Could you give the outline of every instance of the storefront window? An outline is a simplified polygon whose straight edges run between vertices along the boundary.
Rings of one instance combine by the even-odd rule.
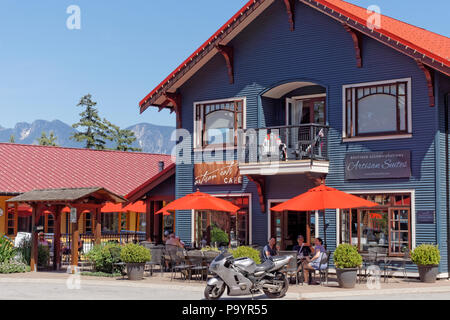
[[[195,216],[195,226],[196,230],[195,235],[195,240],[198,245],[214,245],[214,242],[222,238],[219,234],[224,233],[228,236],[228,241],[232,246],[247,245],[249,242],[249,197],[230,197],[222,198],[221,198],[231,202],[241,208],[236,213],[201,211],[196,211]]]
[[[406,250],[411,250],[411,240],[410,229],[411,221],[410,212],[411,198],[410,194],[395,194],[391,195],[381,194],[373,194],[369,195],[361,195],[361,197],[371,201],[377,202],[379,206],[373,209],[365,208],[360,208],[349,210],[341,210],[340,217],[340,239],[341,243],[350,243],[357,246],[360,252],[367,252],[369,248],[376,247],[383,251],[392,255],[401,255]]]
[[[16,234],[16,218],[15,220],[16,214],[16,206],[13,204],[8,204],[7,215],[7,235],[10,236],[15,236]]]
[[[102,221],[102,232],[116,233],[119,232],[119,222],[120,214],[118,213],[102,213],[101,217]]]

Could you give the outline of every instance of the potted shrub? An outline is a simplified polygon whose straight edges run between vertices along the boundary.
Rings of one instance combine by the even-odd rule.
[[[411,253],[411,258],[412,262],[418,266],[420,281],[428,283],[434,283],[436,280],[438,272],[438,266],[440,262],[440,253],[437,245],[426,244],[422,244],[415,248]]]
[[[356,247],[349,244],[340,244],[336,249],[334,253],[334,262],[336,269],[337,278],[340,288],[354,288],[356,283],[358,267],[362,265],[362,259],[361,255],[357,251]]]
[[[230,252],[235,259],[240,258],[246,257],[250,258],[255,261],[256,264],[261,264],[260,253],[258,250],[251,247],[245,246],[241,246],[237,248],[230,250]]]
[[[120,256],[122,262],[126,263],[128,279],[131,280],[142,280],[144,273],[145,263],[151,260],[150,250],[144,247],[137,244],[130,243],[125,245],[121,251]]]

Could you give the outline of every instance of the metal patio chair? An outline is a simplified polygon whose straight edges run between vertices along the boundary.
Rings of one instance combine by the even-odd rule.
[[[402,261],[401,261],[396,264],[391,263],[393,262],[388,263],[389,258],[386,258],[385,261],[383,270],[384,278],[384,282],[388,282],[388,271],[392,271],[391,276],[394,272],[399,271],[403,273],[403,280],[407,279],[406,264],[410,256],[410,254],[409,250],[405,250]]]
[[[186,251],[188,263],[192,266],[189,270],[189,279],[192,279],[193,274],[194,275],[200,275],[200,279],[204,278],[207,271],[208,267],[205,261],[205,259],[201,251],[196,250]]]
[[[158,266],[160,267],[159,269],[162,277],[163,273],[163,248],[153,247],[150,249],[151,255],[151,261],[150,261],[146,263],[146,267],[150,267],[150,274],[152,277],[153,273],[153,268],[154,266]]]

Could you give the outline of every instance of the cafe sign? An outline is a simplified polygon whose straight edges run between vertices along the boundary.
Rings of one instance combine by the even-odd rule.
[[[374,179],[403,178],[410,178],[411,174],[411,151],[385,151],[383,152],[348,153],[345,158],[345,180]]]
[[[194,169],[194,174],[195,182],[194,182],[196,186],[207,185],[237,185],[242,184],[242,177],[240,174],[238,163],[237,161],[226,163],[205,163],[195,164]]]

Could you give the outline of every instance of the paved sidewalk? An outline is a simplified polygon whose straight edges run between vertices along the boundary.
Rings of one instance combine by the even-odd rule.
[[[50,293],[48,299],[82,299],[86,298],[95,299],[189,299],[202,299],[205,286],[205,281],[194,280],[188,281],[177,279],[171,281],[170,274],[161,275],[157,272],[151,277],[146,277],[141,281],[130,281],[121,277],[117,278],[83,276],[79,277],[83,295],[75,290],[68,290],[67,286],[70,275],[66,273],[39,272],[22,274],[0,275],[0,285],[3,289],[4,296],[0,294],[0,299],[8,298],[8,290],[15,293],[19,298],[22,293],[25,298],[34,299],[47,298],[45,297],[33,297],[32,288],[46,286],[54,292],[54,296]],[[298,285],[292,284],[285,299],[292,300],[327,299],[395,299],[405,295],[420,298],[426,294],[433,295],[443,294],[444,299],[450,298],[450,280],[439,280],[434,284],[426,284],[413,279],[406,280],[390,279],[388,283],[381,281],[379,289],[371,289],[364,283],[358,284],[352,289],[340,289],[331,274],[328,285]],[[264,300],[264,295],[255,298]],[[247,299],[252,297],[242,297]]]

